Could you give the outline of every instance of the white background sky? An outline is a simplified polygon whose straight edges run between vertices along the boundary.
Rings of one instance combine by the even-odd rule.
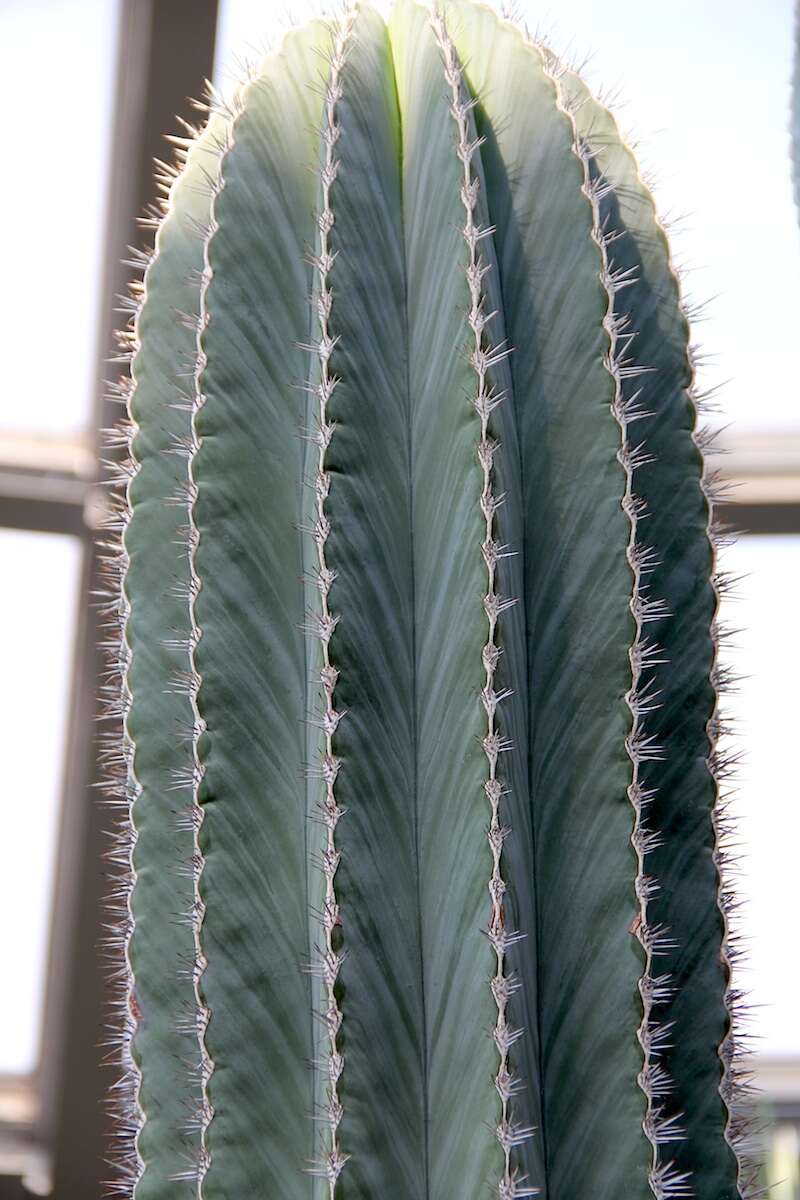
[[[65,536],[0,529],[0,571],[4,584],[0,592],[0,657],[3,685],[0,689],[0,728],[3,732],[2,798],[0,802],[0,978],[0,1070],[25,1072],[35,1061],[39,1031],[38,1022],[46,950],[48,902],[55,858],[58,810],[79,575],[81,547],[76,539]]]
[[[763,536],[744,538],[725,554],[725,566],[736,576],[742,576],[736,590],[739,596],[728,604],[722,618],[739,631],[729,660],[744,678],[737,694],[722,702],[737,722],[736,744],[744,753],[739,775],[740,793],[734,808],[739,827],[741,851],[741,891],[747,901],[741,922],[748,962],[741,978],[755,1005],[752,1026],[759,1053],[800,1055],[800,1025],[797,999],[800,994],[800,962],[796,950],[798,848],[800,844],[800,799],[794,753],[797,735],[798,601],[800,594],[800,537]]]
[[[56,434],[81,430],[88,420],[96,369],[96,333],[107,186],[108,143],[111,126],[118,0],[0,0],[0,75],[7,109],[3,127],[3,182],[0,191],[0,227],[3,231],[3,286],[0,290],[0,347],[4,367],[0,393],[0,427]]]
[[[621,95],[620,121],[641,139],[644,166],[656,169],[660,209],[686,218],[674,237],[678,260],[692,268],[686,284],[693,297],[713,299],[696,336],[716,359],[710,380],[731,379],[722,401],[737,427],[800,427],[800,237],[792,208],[787,133],[791,47],[792,0],[675,0],[668,8],[651,0],[565,0],[544,4],[529,0],[520,7],[527,20],[578,60],[589,56],[588,80]],[[118,0],[3,0],[0,4],[0,69],[5,95],[19,99],[4,126],[4,160],[11,166],[0,192],[0,228],[6,230],[0,309],[0,349],[4,366],[0,397],[0,428],[76,433],[86,424],[93,380]],[[39,1015],[36,999],[46,942],[47,905],[78,568],[77,548],[67,539],[0,532],[0,653],[4,682],[0,720],[5,736],[0,813],[0,964],[14,963],[19,989],[0,988],[0,1069],[25,1069],[35,1058]],[[749,573],[733,620],[744,627],[738,661],[749,676],[737,705],[747,755],[740,805],[744,846],[743,891],[752,898],[747,920],[758,1028],[764,1051],[800,1051],[793,924],[795,856],[800,840],[800,806],[790,761],[796,706],[793,686],[800,664],[796,598],[800,589],[800,539],[744,539],[730,558],[736,572]],[[217,76],[222,83],[235,56],[253,57],[286,18],[287,5],[266,0],[222,0]],[[71,119],[63,121],[53,95],[63,97]]]

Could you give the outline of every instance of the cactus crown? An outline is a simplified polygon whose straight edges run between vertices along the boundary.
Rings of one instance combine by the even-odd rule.
[[[548,48],[469,0],[432,11],[399,0],[387,25],[367,4],[291,32],[227,105],[213,101],[206,127],[178,140],[179,171],[163,175],[165,199],[130,341],[129,462],[123,466],[122,540],[112,566],[121,578],[122,779],[125,943],[119,995],[125,1017],[121,1184],[138,1200],[252,1198],[453,1200],[479,1195],[730,1200],[753,1192],[735,1038],[719,783],[727,764],[714,750],[717,713],[715,530],[696,421],[699,403],[677,281],[650,197],[611,117]]]

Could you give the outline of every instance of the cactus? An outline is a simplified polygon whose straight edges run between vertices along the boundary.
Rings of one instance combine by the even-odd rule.
[[[119,390],[129,406],[116,571],[122,715],[119,1006],[123,1014],[119,1186],[136,1199],[435,1200],[498,1197],[731,1199],[756,1194],[735,1029],[722,781],[731,764],[719,751],[716,543],[688,327],[664,235],[634,160],[610,115],[546,46],[469,0],[433,11],[399,0],[387,23],[366,4],[290,32],[227,103],[212,99],[208,125],[178,140],[178,169],[161,169],[165,198],[126,345],[132,371]]]

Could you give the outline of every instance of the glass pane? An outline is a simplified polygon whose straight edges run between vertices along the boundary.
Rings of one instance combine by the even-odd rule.
[[[0,391],[0,428],[58,434],[79,432],[88,423],[96,368],[96,334],[104,232],[110,135],[116,68],[115,56],[119,0],[4,0],[0,7],[0,76],[6,98],[13,99],[15,117],[4,122],[3,157],[8,166],[0,193],[0,226],[3,230],[3,286],[0,290],[0,339],[3,361],[3,385]]]
[[[800,342],[795,333],[800,307],[800,246],[791,192],[788,131],[793,0],[775,0],[759,6],[756,21],[751,0],[680,0],[668,8],[627,0],[608,5],[589,0],[519,0],[513,6],[531,27],[552,36],[553,45],[580,63],[588,56],[587,78],[605,91],[619,89],[622,127],[631,124],[640,142],[642,164],[657,171],[656,190],[660,211],[687,219],[673,234],[676,258],[692,269],[685,284],[691,299],[711,298],[705,321],[697,325],[694,336],[713,359],[703,378],[704,385],[732,379],[723,396],[726,413],[740,425],[800,427],[800,406],[786,381],[800,378]],[[250,0],[221,0],[216,63],[216,81],[224,88],[236,56],[247,58],[277,35],[289,4]],[[768,348],[760,314],[765,302],[768,310]],[[292,10],[300,16],[309,6],[301,4]]]
[[[4,529],[0,531],[0,576],[6,585],[0,591],[0,660],[3,664],[3,686],[0,692],[0,728],[2,732],[2,802],[0,806],[0,954],[4,983],[0,991],[0,1072],[27,1073],[35,1067],[38,1058],[44,982],[68,704],[82,548],[77,538]]]
[[[800,964],[795,948],[797,848],[800,844],[800,807],[793,753],[797,736],[796,682],[800,672],[800,641],[797,634],[797,598],[800,593],[800,536],[745,536],[725,554],[724,567],[742,578],[737,589],[740,599],[731,601],[723,615],[726,621],[739,631],[731,660],[737,674],[745,677],[726,705],[738,723],[736,743],[745,755],[739,774],[740,790],[735,806],[742,850],[741,891],[745,904],[741,922],[747,960],[741,981],[751,994],[755,1053],[770,1059],[793,1057],[797,1064],[796,1094],[800,1100],[800,1023],[797,1018],[797,997],[800,992]]]
[[[214,84],[227,95],[242,74],[242,64],[257,61],[272,46],[278,42],[284,29],[318,14],[323,6],[313,0],[298,0],[294,3],[284,0],[219,0],[217,29],[215,47]],[[379,2],[375,7],[385,12],[387,5]]]
[[[800,1195],[800,1127],[796,1122],[786,1121],[778,1124],[772,1132],[770,1153],[768,1163],[770,1181],[774,1180],[769,1193],[771,1200],[797,1200]]]
[[[238,64],[244,59],[249,60],[256,56],[262,49],[266,40],[264,35],[269,31],[265,28],[265,6],[256,0],[222,0],[219,6],[215,51],[214,84],[227,92],[233,79],[239,72]]]

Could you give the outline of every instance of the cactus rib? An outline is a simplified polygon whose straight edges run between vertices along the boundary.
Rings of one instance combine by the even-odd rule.
[[[643,765],[644,785],[651,794],[649,817],[655,838],[649,860],[663,885],[651,901],[657,920],[671,927],[671,943],[662,948],[662,968],[671,978],[659,1008],[670,1033],[660,1053],[661,1068],[670,1078],[659,1102],[667,1128],[679,1126],[682,1134],[660,1149],[669,1174],[686,1176],[693,1195],[718,1197],[721,1177],[725,1177],[725,1197],[736,1195],[735,1158],[724,1142],[740,1152],[734,1135],[736,1100],[729,1094],[723,1062],[737,1032],[724,994],[729,985],[723,835],[719,819],[721,777],[715,768],[717,621],[716,542],[709,492],[712,485],[704,452],[708,439],[697,426],[700,407],[687,317],[667,240],[632,154],[610,119],[587,94],[573,74],[568,81],[597,170],[612,186],[602,202],[604,222],[616,232],[616,256],[637,278],[626,295],[629,307],[639,315],[629,358],[634,366],[645,361],[653,374],[644,378],[641,405],[634,390],[639,384],[626,382],[626,405],[632,407],[653,457],[639,472],[638,489],[648,509],[647,571],[671,614],[651,623],[659,659],[657,703],[651,706],[646,721],[651,734],[662,746],[662,756]],[[704,1004],[700,1018],[695,1005],[711,980],[720,1000]],[[753,1186],[739,1153],[739,1190],[746,1195]],[[690,584],[685,563],[695,561],[703,585]],[[674,488],[682,484],[682,503],[678,503]]]
[[[197,1043],[200,1098],[194,1117],[199,1142],[196,1155],[186,1175],[196,1183],[198,1197],[203,1195],[203,1182],[211,1166],[208,1133],[215,1112],[209,1096],[209,1086],[216,1065],[208,1047],[207,1034],[211,1011],[203,994],[202,979],[208,964],[203,945],[203,925],[206,909],[203,893],[203,875],[206,863],[202,840],[202,830],[205,814],[200,798],[206,767],[198,746],[207,726],[198,703],[203,680],[195,658],[203,632],[195,607],[203,583],[197,565],[200,531],[195,515],[199,488],[194,477],[194,464],[202,443],[202,436],[198,429],[198,419],[206,400],[203,388],[203,373],[208,364],[202,337],[208,323],[207,297],[213,274],[208,252],[211,240],[219,228],[215,215],[216,201],[224,187],[224,164],[235,143],[237,121],[244,109],[241,84],[226,103],[211,89],[209,97],[209,110],[224,123],[225,136],[218,141],[219,168],[216,176],[208,179],[211,201],[207,226],[197,231],[203,247],[203,267],[201,275],[199,313],[195,328],[196,334],[187,477],[188,499],[188,564],[189,568],[188,607],[191,629],[189,642],[191,658],[188,689],[193,716],[192,737],[192,795],[190,821],[194,841],[191,868],[195,898],[192,915],[194,958],[191,975],[194,992],[194,1030]]]
[[[662,1127],[655,1098],[669,1085],[657,1063],[660,1028],[653,1020],[652,1009],[668,985],[668,980],[654,977],[653,961],[669,932],[648,924],[648,900],[658,888],[658,881],[647,871],[646,854],[650,836],[644,822],[648,796],[640,781],[640,763],[664,753],[646,734],[642,720],[647,697],[642,684],[642,656],[645,645],[644,625],[650,612],[661,611],[657,601],[645,600],[642,583],[642,563],[647,560],[639,541],[639,522],[646,513],[634,490],[634,472],[645,457],[644,443],[631,443],[622,381],[647,373],[647,367],[630,364],[626,355],[635,336],[629,317],[618,314],[614,298],[633,283],[629,272],[614,269],[611,246],[613,240],[601,217],[599,199],[606,182],[592,171],[592,152],[576,125],[572,102],[564,94],[559,80],[563,70],[554,55],[544,51],[544,69],[554,83],[558,105],[570,121],[573,132],[573,151],[580,162],[583,174],[582,190],[592,210],[592,238],[600,252],[602,284],[607,294],[607,310],[602,322],[609,340],[604,362],[613,380],[612,410],[620,428],[619,460],[626,476],[622,505],[631,523],[627,556],[632,576],[631,610],[636,626],[630,650],[631,685],[626,699],[631,711],[631,728],[625,743],[633,769],[628,794],[634,813],[632,843],[638,858],[636,892],[640,908],[631,928],[644,950],[644,966],[640,984],[643,1017],[638,1033],[644,1063],[638,1079],[647,1101],[644,1129],[653,1149],[649,1184],[657,1200],[686,1194],[686,1176],[668,1172],[659,1161],[659,1146],[678,1134],[676,1130]]]
[[[200,311],[194,379],[195,384],[190,431],[191,441],[191,455],[188,468],[189,506],[189,609],[192,635],[192,666],[189,689],[194,721],[194,734],[192,743],[194,783],[192,798],[194,849],[191,866],[195,892],[194,924],[193,929],[195,954],[192,973],[195,1003],[197,1041],[200,1058],[201,1102],[198,1114],[199,1150],[193,1169],[197,1184],[198,1195],[202,1195],[202,1184],[211,1162],[207,1141],[208,1128],[215,1112],[208,1098],[208,1085],[214,1069],[213,1059],[208,1051],[206,1036],[210,1013],[202,994],[202,976],[207,964],[203,949],[202,930],[205,908],[201,890],[205,863],[201,837],[204,814],[199,795],[206,768],[196,749],[206,726],[197,705],[202,679],[195,665],[195,652],[202,637],[202,630],[196,617],[196,602],[201,586],[201,580],[197,568],[197,553],[200,535],[194,512],[197,496],[197,485],[193,477],[193,460],[201,444],[196,418],[205,401],[201,384],[203,367],[208,363],[203,350],[201,334],[206,322],[206,296],[211,275],[207,252],[208,242],[216,228],[212,204],[207,234],[204,238],[204,270],[200,301]]]
[[[444,76],[450,91],[450,111],[457,129],[456,152],[463,169],[461,196],[465,220],[462,232],[469,256],[465,270],[470,302],[467,318],[474,342],[468,358],[475,374],[476,390],[470,400],[481,422],[477,452],[483,475],[480,504],[486,532],[481,549],[488,576],[483,603],[489,629],[482,653],[485,681],[481,696],[488,726],[482,743],[489,770],[483,789],[490,806],[490,821],[487,833],[493,866],[488,886],[491,908],[487,931],[495,956],[495,970],[490,985],[497,1012],[493,1035],[499,1058],[494,1084],[501,1101],[501,1117],[494,1133],[503,1152],[503,1171],[497,1187],[501,1200],[538,1194],[538,1187],[526,1187],[512,1162],[512,1151],[533,1136],[533,1129],[514,1122],[511,1098],[522,1084],[510,1067],[509,1050],[523,1033],[508,1022],[508,998],[515,984],[507,969],[507,951],[523,934],[507,929],[504,899],[506,888],[501,869],[502,844],[511,831],[500,822],[500,802],[505,789],[496,771],[500,754],[513,750],[513,745],[501,732],[496,721],[498,706],[512,694],[510,689],[495,690],[497,665],[501,651],[497,641],[498,616],[517,602],[517,598],[503,598],[496,589],[496,570],[499,556],[507,551],[495,539],[495,511],[502,501],[493,491],[493,458],[498,448],[489,431],[490,413],[506,399],[488,383],[488,370],[508,356],[509,348],[493,344],[485,332],[494,314],[487,314],[482,282],[488,268],[477,249],[482,239],[492,237],[492,228],[475,221],[480,181],[472,166],[473,157],[479,150],[482,138],[472,137],[467,117],[477,101],[466,98],[461,69],[441,11],[432,14],[432,24],[443,61]]]
[[[638,1078],[646,1099],[644,1129],[653,1150],[649,1185],[657,1200],[691,1194],[687,1175],[663,1157],[662,1147],[682,1136],[674,1121],[663,1120],[657,1102],[669,1089],[669,1078],[656,1061],[664,1033],[652,1015],[652,1008],[669,995],[669,977],[654,975],[654,960],[669,944],[669,931],[648,921],[648,900],[658,891],[658,882],[645,863],[653,835],[645,825],[645,808],[651,798],[640,781],[640,764],[662,757],[664,750],[646,733],[643,718],[653,700],[651,683],[643,684],[643,658],[649,650],[644,633],[645,621],[663,612],[663,602],[645,598],[643,575],[650,553],[639,541],[639,522],[647,514],[643,503],[634,490],[634,471],[650,459],[644,442],[632,443],[630,435],[631,404],[625,398],[624,382],[647,374],[650,368],[630,361],[627,354],[637,335],[628,314],[620,314],[614,298],[635,282],[630,271],[613,266],[614,233],[603,221],[599,203],[607,183],[593,168],[594,152],[575,122],[575,98],[565,95],[561,81],[565,70],[556,57],[545,47],[542,63],[557,92],[557,105],[570,121],[573,133],[572,147],[583,171],[583,192],[591,207],[591,234],[601,258],[601,279],[609,301],[603,324],[608,336],[608,352],[603,358],[614,384],[612,409],[620,430],[619,460],[625,471],[625,493],[621,503],[632,526],[626,554],[632,575],[631,609],[636,627],[630,652],[632,685],[626,699],[631,711],[631,729],[625,744],[631,759],[632,777],[628,793],[634,813],[632,844],[638,859],[636,886],[639,911],[630,928],[644,950],[644,968],[638,988],[642,997],[642,1023],[637,1034],[643,1053],[643,1066]]]
[[[135,928],[131,905],[136,885],[134,857],[136,844],[135,807],[142,794],[142,787],[135,775],[134,746],[126,728],[132,702],[129,676],[132,649],[127,641],[127,627],[130,616],[130,603],[126,595],[124,578],[130,566],[123,538],[119,546],[119,568],[124,575],[120,593],[118,669],[120,673],[120,696],[123,715],[121,745],[123,769],[125,773],[124,792],[131,811],[131,820],[125,827],[126,838],[117,846],[126,886],[118,902],[123,909],[121,926],[124,936],[120,957],[123,982],[120,999],[122,1018],[120,1026],[122,1032],[121,1051],[122,1078],[119,1084],[126,1093],[128,1127],[126,1148],[117,1157],[116,1166],[127,1186],[134,1191],[146,1167],[137,1143],[146,1119],[141,1094],[143,1076],[133,1054],[133,1044],[137,1031],[135,981],[130,959],[131,942]],[[129,488],[125,488],[123,501],[125,517],[129,524],[132,511]],[[135,475],[140,469],[133,454],[134,426],[129,440],[129,455]]]
[[[287,885],[306,870],[307,816],[298,801],[296,781],[304,766],[305,668],[301,624],[300,492],[294,487],[301,459],[295,412],[274,380],[300,380],[306,357],[298,345],[307,332],[310,271],[303,262],[304,245],[312,241],[315,180],[305,168],[291,168],[298,143],[314,148],[323,101],[306,87],[300,64],[328,44],[328,28],[317,22],[305,30],[291,31],[230,105],[232,128],[205,237],[205,265],[191,459],[194,588],[192,598],[196,776],[195,797],[203,816],[196,826],[196,861],[203,866],[197,882],[201,972],[196,977],[199,997],[208,1014],[202,1030],[206,1059],[203,1143],[200,1165],[204,1200],[267,1186],[300,1196],[308,1185],[301,1173],[286,1184],[285,1175],[313,1155],[314,1127],[304,1118],[287,1129],[272,1091],[279,1085],[301,1115],[312,1111],[310,984],[300,969],[310,954],[306,898]],[[237,235],[242,223],[258,229],[283,216],[278,229],[250,255],[240,254]],[[211,894],[227,895],[228,904],[209,904]],[[245,1074],[231,1072],[231,1062],[244,1062]],[[273,130],[268,142],[261,138],[265,120]],[[243,1086],[250,1102],[235,1103]]]
[[[331,360],[339,339],[332,332],[333,291],[330,284],[333,259],[329,238],[335,222],[331,193],[340,166],[335,150],[341,131],[337,119],[337,106],[342,94],[342,73],[355,16],[351,9],[333,29],[329,63],[330,69],[325,95],[322,136],[324,157],[320,172],[322,203],[318,217],[319,249],[312,262],[318,280],[314,298],[319,329],[318,342],[301,346],[318,361],[319,378],[313,389],[318,401],[316,442],[318,453],[314,484],[316,519],[311,531],[317,554],[316,582],[319,593],[320,612],[311,614],[306,631],[321,643],[323,664],[318,677],[324,699],[322,725],[325,743],[321,771],[326,793],[321,804],[321,818],[326,832],[321,867],[325,881],[325,894],[320,920],[324,942],[319,961],[310,966],[323,980],[325,995],[324,1025],[329,1045],[324,1066],[328,1081],[325,1111],[329,1141],[311,1171],[328,1180],[330,1196],[333,1200],[337,1180],[349,1156],[341,1150],[338,1131],[342,1116],[338,1085],[345,1061],[337,1043],[343,1017],[336,991],[343,954],[336,935],[342,921],[334,882],[341,855],[336,843],[335,831],[343,813],[334,790],[341,763],[335,752],[334,735],[344,712],[335,708],[334,695],[339,673],[331,658],[330,643],[340,615],[332,613],[328,599],[335,574],[328,566],[326,548],[331,526],[325,509],[331,481],[326,465],[326,454],[334,431],[329,419],[329,404],[338,380],[331,370]]]
[[[120,1147],[117,1164],[125,1187],[145,1198],[187,1193],[195,1171],[185,1165],[194,1158],[201,1084],[195,1060],[196,1015],[192,1005],[191,973],[183,965],[191,956],[194,903],[191,882],[191,794],[193,783],[191,708],[186,691],[191,639],[183,610],[188,582],[187,567],[175,567],[173,545],[186,543],[187,492],[184,484],[190,400],[179,374],[184,357],[191,357],[200,287],[198,269],[203,251],[192,229],[207,210],[224,134],[224,124],[217,120],[190,139],[176,139],[178,168],[160,164],[161,215],[153,252],[139,260],[145,271],[131,332],[132,356],[126,437],[129,458],[122,497],[124,518],[118,552],[121,686],[127,803],[130,809],[126,850],[130,873],[127,894],[118,900],[126,908],[124,962],[127,976],[125,1004],[125,1057],[130,1116],[126,1147]],[[163,1076],[171,1081],[167,1093],[155,1083]],[[176,309],[185,313],[182,322],[171,320]]]

